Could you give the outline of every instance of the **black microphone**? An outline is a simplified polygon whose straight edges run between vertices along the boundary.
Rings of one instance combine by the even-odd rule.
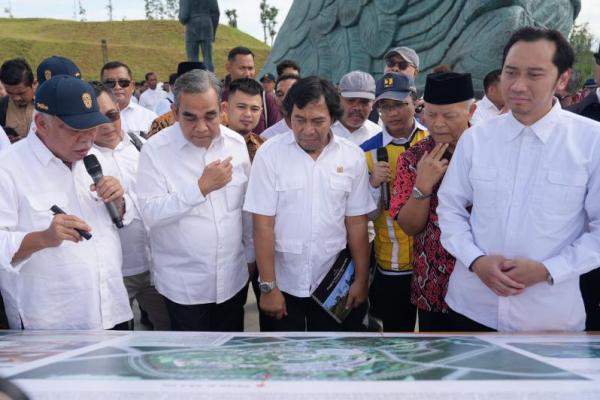
[[[92,178],[94,183],[97,184],[103,176],[102,168],[96,156],[91,153],[83,158],[85,167],[87,171]],[[117,228],[123,228],[123,224],[122,217],[116,206],[113,202],[109,202],[105,204],[108,213],[112,221]]]
[[[389,183],[384,181],[381,185],[381,193],[383,201],[384,209],[389,211],[390,204],[390,200]],[[387,149],[385,147],[377,148],[377,161],[379,162],[381,161],[388,162],[389,160]]]

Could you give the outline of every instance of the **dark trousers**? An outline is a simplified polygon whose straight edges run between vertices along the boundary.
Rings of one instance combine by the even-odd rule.
[[[470,319],[463,315],[449,309],[447,313],[426,311],[420,309],[418,310],[419,322],[419,332],[493,332],[497,331]]]
[[[580,287],[582,294],[586,312],[586,331],[600,331],[600,267],[581,276],[580,281]]]
[[[225,332],[238,331],[242,332],[244,329],[244,311],[243,307],[245,290],[243,288],[238,293],[228,300],[219,304],[215,303],[188,305],[179,304],[172,301],[165,297],[165,301],[171,322],[171,329],[174,331],[216,331]]]
[[[259,330],[262,331],[263,329],[262,327],[267,316],[261,311],[259,306],[260,298],[261,293],[259,287],[259,277],[258,270],[256,270],[255,273],[250,276],[249,281],[244,288],[244,306],[247,301],[247,295],[250,284],[251,285],[256,301],[256,306],[258,310],[259,320]]]
[[[212,56],[212,40],[208,39],[200,40],[186,36],[186,42],[185,42],[188,61],[199,61],[199,50],[201,49],[203,60],[202,60],[206,67],[210,71],[214,71],[214,68]]]
[[[347,332],[366,331],[362,322],[367,310],[366,302],[351,311],[351,312],[341,324],[336,321],[317,303],[311,298],[298,297],[282,292],[286,302],[287,315],[280,320],[266,315],[262,329],[264,331],[328,331]]]
[[[383,275],[380,270],[376,267],[369,292],[370,308],[370,314],[382,320],[384,332],[413,332],[415,328],[416,318],[416,307],[410,302],[410,285],[413,274],[399,275]]]

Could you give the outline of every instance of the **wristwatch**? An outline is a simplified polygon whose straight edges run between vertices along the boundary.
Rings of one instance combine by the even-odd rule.
[[[431,197],[431,194],[426,195],[419,190],[416,186],[413,186],[413,187],[411,195],[414,199],[419,200],[425,199]]]
[[[276,281],[266,282],[259,281],[259,288],[261,293],[266,294],[270,293],[273,289],[277,288]]]

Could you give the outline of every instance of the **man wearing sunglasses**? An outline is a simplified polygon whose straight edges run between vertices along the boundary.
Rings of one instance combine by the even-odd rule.
[[[580,284],[587,314],[586,323],[586,330],[600,330],[600,267],[581,276]],[[578,114],[595,120],[600,122],[600,87],[592,91],[579,103],[566,109]],[[594,70],[595,81],[600,83],[600,45],[594,56],[595,61]]]
[[[384,73],[392,72],[405,74],[415,80],[419,71],[419,58],[417,54],[413,49],[406,47],[397,47],[390,50],[385,54],[384,59],[385,64],[384,69]]]
[[[410,285],[413,267],[413,241],[390,216],[389,207],[390,184],[395,178],[398,157],[408,148],[427,136],[427,132],[419,127],[415,119],[416,88],[413,79],[404,74],[391,72],[384,75],[376,84],[376,102],[383,124],[382,131],[365,142],[361,146],[365,153],[370,174],[369,185],[372,197],[379,206],[378,213],[369,216],[374,218],[375,236],[375,257],[377,266],[369,295],[371,314],[382,320],[384,331],[413,331],[415,327],[416,307],[410,303]],[[381,156],[384,150],[387,155],[387,161]]]
[[[103,66],[100,74],[102,83],[112,89],[118,103],[121,114],[122,128],[125,133],[134,133],[144,137],[149,130],[153,121],[157,116],[154,112],[143,107],[132,101],[132,97],[135,87],[135,83],[132,78],[132,73],[130,68],[124,63],[117,61],[112,61]]]

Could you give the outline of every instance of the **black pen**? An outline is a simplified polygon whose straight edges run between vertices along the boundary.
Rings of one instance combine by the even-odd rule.
[[[87,240],[90,240],[93,236],[87,231],[75,228],[75,229],[80,235],[82,237]],[[56,205],[53,205],[50,210],[54,215],[61,214],[66,214],[61,208]]]

